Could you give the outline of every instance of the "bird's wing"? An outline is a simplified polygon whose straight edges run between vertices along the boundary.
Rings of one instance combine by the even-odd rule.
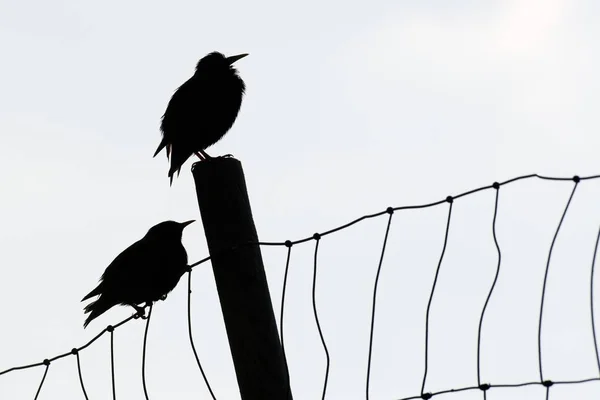
[[[164,148],[166,148],[167,158],[169,158],[173,139],[172,134],[177,128],[179,114],[189,101],[185,102],[193,93],[193,85],[190,78],[176,90],[170,99],[162,119],[160,128],[163,137],[153,156],[154,157]]]
[[[144,267],[139,265],[144,263],[149,259],[149,255],[152,251],[152,248],[145,243],[143,239],[141,239],[127,248],[116,257],[108,266],[101,277],[102,282],[117,280],[121,280],[129,276],[137,274]]]
[[[90,298],[101,294],[108,288],[110,289],[114,282],[118,282],[126,279],[129,275],[133,275],[129,270],[134,269],[137,264],[135,261],[138,256],[138,254],[143,253],[143,244],[139,241],[134,243],[118,255],[109,265],[105,270],[100,279],[100,283],[80,301],[84,301]]]
[[[191,114],[199,112],[195,98],[201,90],[198,86],[198,79],[191,78],[181,85],[174,93],[169,102],[162,118],[161,129],[163,136],[167,143],[171,143],[179,138],[171,137],[172,132],[179,132],[186,129],[185,123]]]
[[[190,116],[196,116],[200,111],[194,98],[198,95],[198,79],[191,78],[176,90],[170,100],[162,118],[161,129],[163,136],[162,140],[157,149],[155,155],[159,153],[163,148],[166,148],[167,156],[171,161],[171,167],[168,175],[172,183],[174,173],[179,171],[184,162],[193,154],[190,144],[188,142],[192,136],[189,131],[191,125]]]

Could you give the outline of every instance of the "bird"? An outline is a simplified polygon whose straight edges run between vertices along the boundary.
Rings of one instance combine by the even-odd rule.
[[[187,264],[188,260],[186,251],[181,242],[183,229],[195,220],[190,220],[185,222],[165,221],[157,224],[149,229],[145,236],[121,252],[109,265],[101,276],[99,284],[81,300],[83,302],[95,296],[99,296],[95,301],[85,306],[84,313],[89,315],[84,323],[84,328],[93,320],[116,305],[128,305],[134,307],[139,315],[143,315],[144,308],[140,304],[146,305],[163,298],[174,289],[183,273],[188,269]]]
[[[180,170],[185,161],[194,154],[201,160],[212,158],[204,150],[221,139],[233,125],[239,112],[246,87],[237,70],[233,67],[233,63],[248,55],[247,53],[227,57],[221,53],[214,51],[199,60],[196,66],[195,73],[174,92],[162,117],[160,128],[162,135],[162,139],[154,154],[154,158],[165,147],[167,157],[170,161],[170,168],[168,174],[171,185],[175,171],[179,175]]]

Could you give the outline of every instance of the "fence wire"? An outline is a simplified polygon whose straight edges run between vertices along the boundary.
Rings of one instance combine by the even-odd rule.
[[[448,212],[443,244],[430,293],[426,310],[424,369],[420,393],[409,397],[399,398],[394,400],[427,399],[449,393],[480,391],[486,400],[488,391],[494,388],[516,388],[530,386],[543,386],[546,390],[546,399],[549,399],[551,388],[555,386],[573,385],[600,381],[600,357],[596,334],[593,288],[595,267],[600,239],[599,228],[591,260],[590,297],[591,327],[594,340],[595,356],[598,368],[598,376],[574,380],[545,380],[542,357],[542,336],[544,305],[548,275],[554,246],[567,212],[580,182],[590,180],[600,179],[600,175],[581,177],[551,177],[535,174],[530,174],[513,178],[506,181],[481,187],[431,203],[396,207],[391,207],[379,212],[365,215],[350,222],[324,232],[292,241],[243,243],[233,248],[221,249],[215,253],[232,251],[242,246],[287,246],[287,253],[282,290],[280,321],[280,337],[287,369],[287,359],[285,349],[284,323],[286,292],[292,247],[314,240],[315,244],[312,283],[312,306],[316,324],[326,360],[322,390],[322,399],[326,399],[330,364],[330,355],[320,323],[316,299],[318,253],[320,240],[324,237],[346,229],[365,220],[389,214],[383,241],[373,289],[366,373],[365,396],[369,399],[373,345],[374,341],[376,306],[378,286],[393,215],[397,211],[428,208],[448,203]],[[538,354],[539,381],[512,383],[483,383],[481,379],[481,344],[482,328],[487,307],[492,296],[500,273],[502,256],[496,233],[496,223],[498,210],[500,187],[526,179],[537,179],[555,181],[573,181],[574,185],[554,234],[547,257],[540,303],[537,340]],[[477,385],[431,392],[425,392],[427,380],[429,357],[429,316],[438,278],[444,259],[451,224],[452,208],[455,200],[488,189],[495,189],[495,198],[492,228],[492,234],[497,254],[496,271],[479,318],[477,341]],[[0,376],[16,371],[45,366],[34,400],[38,398],[53,362],[71,355],[75,355],[78,377],[84,398],[88,399],[83,377],[79,354],[90,346],[106,333],[110,334],[111,379],[113,400],[116,400],[116,393],[114,351],[114,331],[132,320],[141,318],[146,320],[143,342],[141,373],[144,396],[149,399],[146,383],[145,370],[147,341],[152,307],[150,304],[147,315],[137,313],[117,323],[106,327],[84,345],[42,361],[9,368],[0,372]],[[209,392],[213,400],[217,400],[201,363],[193,339],[191,315],[191,287],[192,269],[209,261],[209,256],[189,265],[188,273],[187,314],[189,339],[198,367]],[[288,368],[287,373],[288,383],[290,378]]]

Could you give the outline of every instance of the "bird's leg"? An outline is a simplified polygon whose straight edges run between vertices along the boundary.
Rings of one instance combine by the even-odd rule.
[[[200,153],[196,152],[195,151],[195,155],[201,160],[204,160],[205,159]]]
[[[145,307],[141,307],[135,304],[132,304],[132,306],[136,311],[136,315],[139,317],[143,318],[145,315]]]
[[[207,154],[204,150],[200,150],[199,152],[207,159],[213,158],[211,156]]]
[[[145,315],[145,309],[146,307],[150,307],[152,306],[152,302],[146,302],[144,306],[144,307],[135,306],[136,309],[140,309],[141,311],[137,313],[139,314],[141,319],[145,319],[149,318]],[[141,312],[141,314],[139,313]]]

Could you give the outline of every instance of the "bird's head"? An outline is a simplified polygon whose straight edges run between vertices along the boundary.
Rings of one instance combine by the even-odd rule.
[[[208,71],[220,71],[218,70],[227,71],[233,69],[232,64],[242,58],[249,54],[241,54],[227,57],[221,53],[217,52],[211,52],[199,61],[196,67],[196,71],[202,73]]]
[[[196,220],[191,220],[184,222],[180,223],[175,221],[165,221],[158,224],[154,226],[148,231],[147,236],[151,236],[162,239],[181,239],[182,233],[184,228],[188,225],[194,222]]]

